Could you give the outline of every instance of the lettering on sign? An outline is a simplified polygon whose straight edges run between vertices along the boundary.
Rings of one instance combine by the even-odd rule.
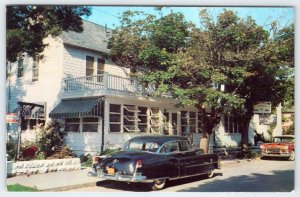
[[[256,114],[270,114],[271,112],[271,102],[260,102],[256,103],[253,107],[253,112]]]
[[[6,114],[6,123],[18,123],[18,114],[16,113],[8,113],[10,114]]]

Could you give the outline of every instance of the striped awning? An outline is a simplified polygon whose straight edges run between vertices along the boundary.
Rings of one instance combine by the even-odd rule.
[[[49,117],[52,118],[57,119],[68,118],[89,117],[97,117],[101,116],[101,107],[103,100],[102,96],[101,98],[97,97],[99,98],[81,98],[73,99],[63,100],[50,112]]]

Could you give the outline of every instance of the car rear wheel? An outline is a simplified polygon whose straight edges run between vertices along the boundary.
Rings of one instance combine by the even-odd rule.
[[[207,175],[208,178],[212,178],[214,175],[214,170],[212,166],[210,164]]]
[[[163,189],[165,187],[166,183],[167,180],[165,179],[158,179],[154,181],[151,185],[151,189],[154,190],[154,191]]]
[[[294,151],[292,151],[290,157],[287,159],[290,161],[294,161],[295,157],[295,155]]]

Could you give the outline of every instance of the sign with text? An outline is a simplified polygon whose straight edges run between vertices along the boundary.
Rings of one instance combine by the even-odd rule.
[[[270,114],[271,112],[271,102],[260,102],[256,103],[253,107],[253,113],[256,114]]]
[[[6,123],[18,123],[18,114],[16,113],[10,113],[6,114]]]

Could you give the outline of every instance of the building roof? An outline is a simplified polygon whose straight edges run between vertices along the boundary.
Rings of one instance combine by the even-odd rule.
[[[90,22],[82,20],[83,24],[83,32],[79,33],[73,31],[65,32],[62,33],[62,39],[64,44],[66,44],[82,48],[94,50],[101,52],[108,53],[109,49],[107,48],[107,44],[110,33],[112,30],[106,27]]]

